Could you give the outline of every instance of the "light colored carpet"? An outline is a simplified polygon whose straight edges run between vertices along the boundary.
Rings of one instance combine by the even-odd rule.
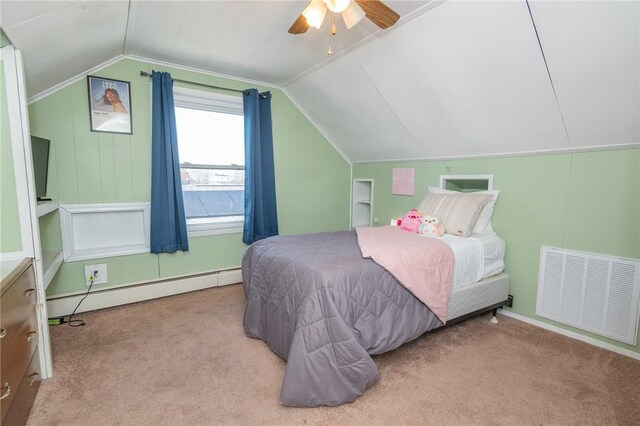
[[[242,327],[244,296],[240,284],[202,291],[79,315],[87,321],[86,327],[72,328],[65,325],[51,328],[55,376],[42,384],[29,420],[29,425],[254,424],[403,424],[469,425],[590,424],[625,425],[640,424],[640,362],[503,316],[498,325],[490,324],[486,315],[428,334],[390,353],[374,358],[380,370],[380,381],[354,403],[332,408],[299,409],[280,405],[278,399],[285,363],[270,351],[263,342],[245,337]]]

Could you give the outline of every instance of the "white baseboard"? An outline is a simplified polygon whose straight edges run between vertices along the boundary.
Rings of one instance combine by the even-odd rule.
[[[518,314],[512,312],[502,308],[499,313],[541,328],[558,333],[571,338],[582,341],[601,348],[635,359],[640,360],[640,353],[616,346],[590,337],[537,320]]]
[[[84,312],[111,307],[184,293],[192,291],[238,283],[242,282],[241,269],[234,269],[187,277],[178,278],[99,290],[90,293],[75,313]],[[52,318],[70,315],[80,300],[84,297],[84,293],[53,297],[47,301],[48,316]]]

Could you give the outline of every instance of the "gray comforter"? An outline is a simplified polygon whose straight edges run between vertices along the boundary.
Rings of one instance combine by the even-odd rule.
[[[252,244],[247,250],[241,263],[246,301],[244,328],[248,336],[264,340],[271,350],[287,361],[287,365],[280,397],[281,403],[292,406],[333,406],[353,401],[378,379],[378,371],[370,355],[384,353],[418,337],[425,332],[442,325],[435,315],[379,265],[361,255],[355,232],[341,232],[272,237]]]

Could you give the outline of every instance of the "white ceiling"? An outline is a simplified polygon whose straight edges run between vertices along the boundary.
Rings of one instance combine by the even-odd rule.
[[[613,144],[640,143],[640,2],[636,1],[620,2],[557,2],[553,3],[536,2],[531,5],[549,67],[572,146],[577,147],[597,146],[604,143]]]
[[[328,133],[332,140],[359,140],[360,144],[347,144],[345,154],[355,161],[415,158],[431,158],[525,151],[532,146],[545,150],[566,147],[566,138],[543,62],[524,2],[502,3],[493,2],[461,3],[450,2],[440,6],[383,38],[367,45],[291,85],[288,90]],[[335,74],[352,77],[344,84],[333,84]],[[346,117],[343,125],[332,125],[336,115]],[[367,114],[353,115],[350,111],[366,111]],[[371,116],[371,110],[380,116]]]
[[[10,1],[2,0],[0,4],[0,25],[13,44],[23,52],[27,84],[27,90],[29,97],[37,94],[112,58],[121,54],[126,31],[128,3],[119,1],[109,2],[65,1]]]
[[[293,36],[286,31],[307,5],[307,0],[271,1],[148,1],[143,0],[77,1],[51,1],[3,0],[0,4],[0,25],[15,46],[24,52],[28,95],[33,96],[120,54],[133,55],[236,76],[278,86],[295,76],[327,60],[330,22],[329,13],[320,30],[310,29],[303,35]],[[347,31],[340,17],[336,22],[338,34],[334,39],[333,50],[337,53],[381,30],[367,19]],[[403,17],[430,2],[387,0],[388,4]]]
[[[352,162],[464,157],[557,151],[601,147],[640,145],[640,2],[576,2],[531,1],[531,15],[526,1],[449,1],[288,85],[285,89]]]
[[[351,162],[399,159],[445,158],[535,152],[640,144],[640,3],[636,1],[500,1],[384,1],[403,17],[397,25],[383,32],[366,19],[348,32],[339,19],[333,50],[338,54],[327,60],[329,19],[319,31],[311,29],[305,35],[293,36],[286,31],[305,6],[306,1],[25,1],[1,0],[0,25],[17,48],[23,50],[29,96],[33,96],[123,53],[221,73],[280,86]]]

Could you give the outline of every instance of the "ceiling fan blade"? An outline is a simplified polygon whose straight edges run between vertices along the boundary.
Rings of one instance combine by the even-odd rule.
[[[395,24],[401,16],[379,0],[355,0],[356,3],[365,11],[366,17],[379,27],[385,29]]]
[[[310,27],[310,26],[307,22],[306,18],[301,14],[294,22],[291,26],[288,31],[291,34],[302,34],[306,32]]]

